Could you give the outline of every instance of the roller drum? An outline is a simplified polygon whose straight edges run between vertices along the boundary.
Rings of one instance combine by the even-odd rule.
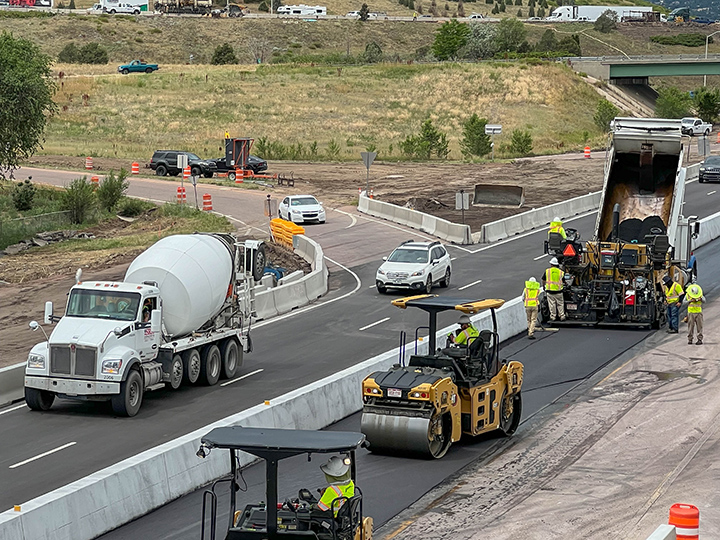
[[[365,435],[368,442],[370,451],[377,453],[411,454],[427,458],[440,458],[446,453],[451,444],[450,423],[448,418],[436,415],[432,418],[413,417],[401,415],[393,415],[364,412],[362,416],[361,431]]]

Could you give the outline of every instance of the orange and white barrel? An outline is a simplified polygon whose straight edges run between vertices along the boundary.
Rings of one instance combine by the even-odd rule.
[[[590,158],[591,156],[591,148],[588,146],[587,145],[584,149],[584,157],[586,158]]]
[[[203,195],[203,211],[212,211],[213,209],[211,195],[207,193]]]
[[[139,175],[139,163],[137,162],[133,162],[131,166],[131,174],[134,175]]]
[[[92,157],[86,157],[85,162],[85,166],[86,170],[92,170],[93,168],[93,161]]]
[[[669,524],[675,526],[676,530],[676,536],[677,540],[699,540],[699,509],[693,505],[678,503],[671,506],[669,513]]]
[[[97,189],[97,188],[99,185],[99,177],[97,176],[92,176],[91,179],[91,183],[93,187],[93,189]]]
[[[191,170],[190,166],[186,166],[183,170],[183,178],[184,180],[188,180],[190,177]]]
[[[186,203],[186,191],[184,187],[178,185],[177,190],[177,202],[178,204],[182,204]]]

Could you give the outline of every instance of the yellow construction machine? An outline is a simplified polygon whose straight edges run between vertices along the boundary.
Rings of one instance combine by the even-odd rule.
[[[446,453],[452,443],[458,441],[462,435],[475,436],[495,430],[508,436],[515,432],[520,421],[522,403],[521,394],[524,366],[518,361],[507,362],[499,360],[499,341],[496,310],[504,304],[504,299],[472,300],[431,295],[422,295],[393,300],[392,304],[402,309],[410,307],[421,309],[429,314],[429,325],[415,329],[416,351],[404,365],[405,333],[401,332],[400,362],[387,371],[376,371],[362,381],[363,407],[361,430],[365,435],[371,452],[382,453],[399,453],[439,459]],[[467,347],[448,346],[444,349],[436,349],[437,316],[439,312],[454,311],[469,315],[475,314],[490,309],[492,329],[483,330]],[[428,343],[428,354],[417,354],[418,332],[423,329],[429,330]]]

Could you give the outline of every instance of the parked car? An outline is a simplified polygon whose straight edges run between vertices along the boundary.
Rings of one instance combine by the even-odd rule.
[[[253,173],[258,174],[267,171],[268,167],[267,161],[254,155],[249,155],[247,161],[247,168],[251,169]],[[228,177],[231,181],[235,181],[235,169],[227,166],[225,157],[209,160],[215,163],[217,173],[228,173]]]
[[[708,156],[699,168],[699,183],[720,181],[720,156]]]
[[[149,64],[144,62],[140,60],[134,60],[128,64],[118,66],[118,71],[124,75],[128,74],[132,72],[140,72],[151,73],[159,69],[159,66],[156,64]]]
[[[312,222],[325,223],[326,219],[326,214],[322,204],[313,195],[297,195],[285,197],[278,206],[278,213],[280,218],[297,223],[305,223]]]
[[[431,242],[415,241],[410,240],[403,243],[391,253],[389,257],[383,257],[384,262],[376,272],[376,287],[379,293],[385,293],[390,288],[409,289],[429,294],[435,284],[445,288],[449,286],[452,272],[450,257],[445,247],[438,241]]]
[[[86,12],[89,14],[98,14],[104,12],[102,4],[98,3],[97,3],[92,6],[92,7],[87,9]]]
[[[692,136],[697,135],[709,135],[713,127],[712,124],[703,122],[700,118],[692,117],[686,117],[681,120],[681,130],[683,134]]]
[[[167,175],[176,176],[183,171],[178,166],[178,155],[183,154],[187,156],[189,165],[191,169],[191,175],[196,176],[204,176],[210,179],[217,171],[216,164],[210,160],[204,160],[190,152],[170,150],[160,150],[154,152],[149,166],[159,176],[165,176]]]
[[[485,17],[481,14],[474,13],[467,17],[471,20],[476,20],[485,19]]]

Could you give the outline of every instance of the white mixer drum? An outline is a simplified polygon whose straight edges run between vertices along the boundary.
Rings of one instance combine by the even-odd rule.
[[[124,281],[128,283],[141,283],[145,281],[153,281],[158,283],[161,293],[163,305],[163,322],[169,336],[182,336],[200,328],[203,324],[218,314],[227,297],[233,270],[233,261],[230,253],[222,240],[209,235],[194,234],[192,235],[176,235],[163,238],[137,257],[128,268]]]

